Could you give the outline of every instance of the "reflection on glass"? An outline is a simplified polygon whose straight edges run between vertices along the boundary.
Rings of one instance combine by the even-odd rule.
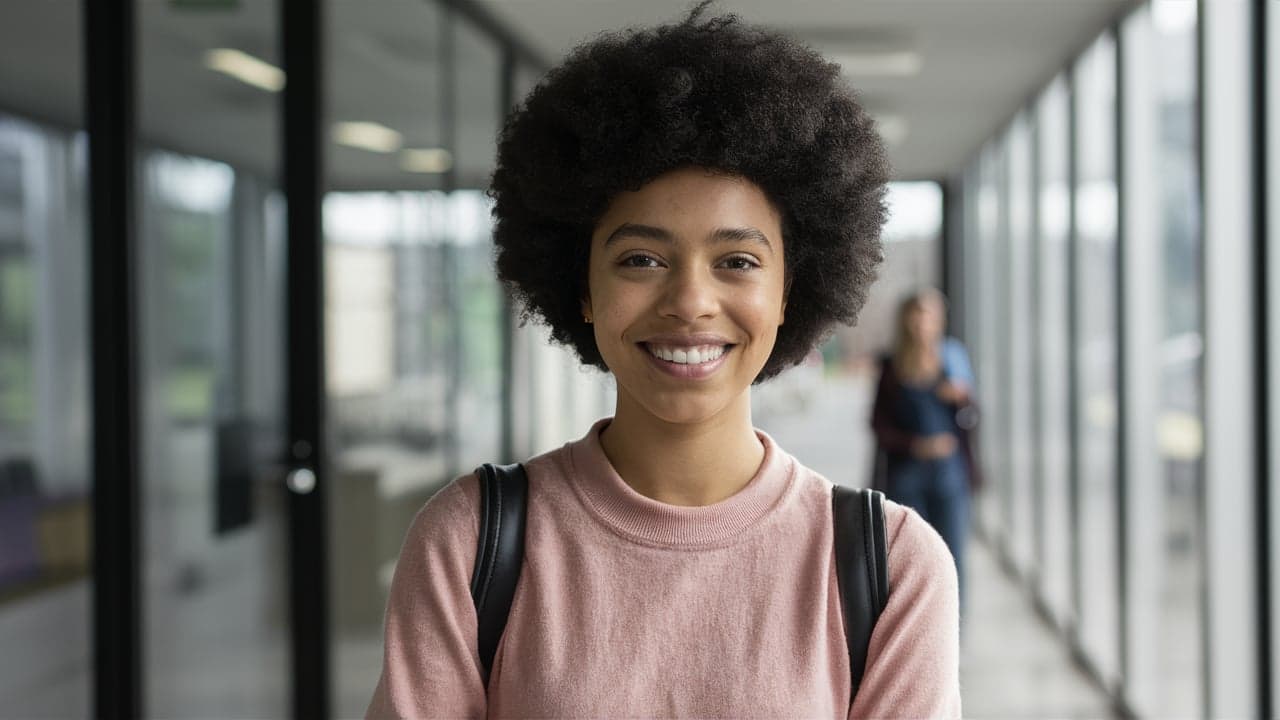
[[[278,152],[278,85],[255,81],[245,64],[279,66],[275,43],[276,2],[220,3],[199,9],[187,3],[140,3],[138,15],[138,134],[144,143],[139,165],[137,277],[140,338],[139,371],[142,447],[144,707],[157,717],[279,717],[287,714],[288,676],[282,493],[272,465],[282,457],[283,393],[283,247],[281,200],[273,191]]]
[[[1139,13],[1134,22],[1151,22],[1151,50],[1153,54],[1150,103],[1154,101],[1157,143],[1154,167],[1134,168],[1158,188],[1157,225],[1164,260],[1163,277],[1159,423],[1157,433],[1164,470],[1164,522],[1160,606],[1149,609],[1159,615],[1159,665],[1154,674],[1160,678],[1156,716],[1184,716],[1198,713],[1203,704],[1201,595],[1203,542],[1197,518],[1203,476],[1202,385],[1203,334],[1201,308],[1203,304],[1196,125],[1196,4],[1162,0],[1152,4],[1149,17]]]
[[[449,467],[449,446],[474,465],[496,457],[500,406],[500,348],[499,297],[491,266],[488,202],[479,191],[328,194],[325,204],[328,388],[332,437],[337,440],[334,492],[335,621],[346,674],[340,678],[341,696],[352,712],[361,713],[376,680],[384,598],[403,534],[417,509],[460,470]],[[470,418],[468,422],[448,413],[450,385],[457,385],[458,404]],[[452,377],[449,357],[459,352],[465,368],[461,382]],[[449,281],[441,275],[441,267],[454,267],[457,276]],[[355,667],[358,656],[369,664]]]
[[[1076,113],[1075,262],[1077,420],[1078,454],[1076,465],[1079,514],[1075,531],[1081,575],[1078,596],[1080,643],[1104,678],[1115,678],[1119,671],[1119,591],[1117,579],[1117,486],[1118,432],[1117,401],[1118,349],[1116,292],[1118,211],[1115,166],[1116,45],[1113,37],[1106,33],[1084,55],[1075,68]]]
[[[360,3],[330,2],[328,10],[330,123],[373,123],[396,142],[376,147],[336,135],[326,150],[328,192],[324,200],[327,398],[332,449],[330,503],[336,711],[339,716],[362,715],[376,682],[381,662],[383,609],[400,544],[415,513],[444,483],[486,461],[501,461],[503,336],[501,292],[493,273],[489,204],[482,191],[491,173],[500,123],[501,53],[497,42],[440,3]]]
[[[85,143],[77,137],[0,115],[0,709],[0,713],[16,716],[86,716],[89,708],[90,524],[89,468],[91,420],[89,388]]]

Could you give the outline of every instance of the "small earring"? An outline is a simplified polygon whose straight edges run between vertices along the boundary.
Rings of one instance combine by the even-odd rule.
[[[590,324],[592,323],[592,318],[588,315],[584,315],[583,318],[585,323]]]

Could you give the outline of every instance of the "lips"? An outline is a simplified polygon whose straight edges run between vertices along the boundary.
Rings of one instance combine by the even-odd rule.
[[[643,349],[653,365],[668,375],[685,379],[702,379],[711,375],[722,366],[735,345],[720,335],[703,333],[691,335],[669,335],[655,336],[637,344]]]

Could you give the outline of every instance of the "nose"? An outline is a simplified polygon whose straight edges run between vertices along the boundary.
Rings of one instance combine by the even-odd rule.
[[[668,274],[659,310],[663,316],[690,322],[701,318],[714,317],[720,304],[714,278],[697,268],[686,266]]]

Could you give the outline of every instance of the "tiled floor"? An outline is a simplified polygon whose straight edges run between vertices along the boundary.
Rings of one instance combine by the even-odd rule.
[[[982,543],[972,542],[968,549],[969,603],[963,629],[961,664],[961,683],[964,714],[968,718],[1021,720],[1035,718],[1060,718],[1085,719],[1112,717],[1108,699],[1071,660],[1068,648],[1035,612],[1025,591],[1002,571],[989,548]]]

